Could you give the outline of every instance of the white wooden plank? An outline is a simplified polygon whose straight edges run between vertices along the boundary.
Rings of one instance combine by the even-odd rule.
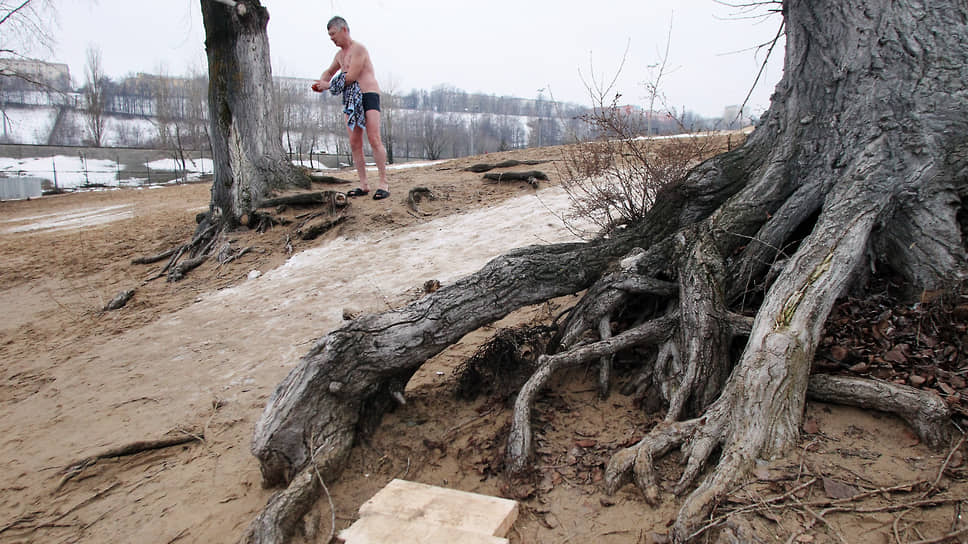
[[[339,537],[346,544],[395,544],[400,543],[421,544],[509,544],[507,539],[459,529],[454,527],[438,525],[412,520],[405,520],[380,514],[368,514],[358,520],[350,527],[340,532]]]

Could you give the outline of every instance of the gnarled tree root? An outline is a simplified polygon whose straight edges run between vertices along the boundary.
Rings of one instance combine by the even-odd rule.
[[[282,544],[288,542],[301,529],[303,519],[319,498],[321,486],[316,474],[316,466],[311,462],[294,478],[286,488],[275,493],[259,514],[250,524],[240,542],[242,544]]]
[[[752,421],[747,427],[731,425],[731,419],[737,417],[730,408],[729,398],[735,398],[728,388],[702,417],[684,421],[664,421],[638,443],[615,454],[610,461],[605,474],[605,492],[611,494],[632,480],[641,491],[648,505],[656,505],[660,489],[655,476],[654,461],[681,445],[686,467],[673,489],[675,495],[682,495],[695,483],[716,447],[724,448],[717,467],[684,501],[673,532],[676,542],[688,542],[695,536],[698,523],[724,496],[730,485],[743,475],[771,438]],[[812,399],[879,410],[896,414],[910,424],[925,442],[935,447],[948,445],[952,434],[950,413],[942,399],[932,393],[901,385],[858,378],[816,375],[810,378],[807,393]]]
[[[537,370],[522,388],[515,402],[513,418],[508,440],[506,459],[508,470],[513,473],[525,471],[528,467],[531,450],[531,434],[530,413],[535,398],[556,370],[578,365],[596,358],[606,357],[619,351],[643,343],[655,343],[667,336],[677,317],[673,314],[647,322],[637,327],[587,346],[578,347],[563,353],[539,358],[539,366]]]
[[[882,411],[895,414],[909,424],[923,442],[933,447],[948,446],[954,431],[949,408],[942,398],[931,392],[903,385],[872,379],[826,375],[812,375],[808,383],[807,395],[809,399]]]
[[[495,168],[507,168],[522,165],[527,165],[532,166],[548,162],[544,160],[529,160],[521,161],[512,159],[496,163],[481,163],[473,165],[464,169],[466,171],[478,173],[483,173]]]
[[[155,440],[138,441],[111,448],[71,463],[62,470],[64,474],[57,487],[58,490],[88,467],[92,466],[100,460],[135,455],[143,452],[161,449],[204,440],[204,435],[185,432],[181,435]]]
[[[493,173],[487,173],[482,177],[486,180],[498,182],[524,181],[533,186],[537,186],[537,180],[547,181],[549,177],[543,172],[535,170],[533,171],[511,172]]]
[[[417,208],[423,198],[427,198],[429,200],[436,200],[437,198],[435,194],[428,188],[424,187],[414,187],[409,190],[407,198],[407,206],[415,213],[423,213]]]

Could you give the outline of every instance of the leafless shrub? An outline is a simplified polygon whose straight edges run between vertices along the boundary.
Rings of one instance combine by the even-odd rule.
[[[593,137],[566,147],[559,168],[559,177],[572,202],[571,211],[563,218],[574,228],[568,220],[579,219],[590,222],[602,232],[606,233],[621,225],[640,221],[651,207],[660,191],[666,186],[680,183],[691,168],[720,148],[714,141],[688,128],[673,109],[664,107],[665,100],[660,91],[661,79],[667,74],[668,40],[662,61],[650,66],[651,78],[646,85],[648,108],[621,105],[622,94],[612,91],[625,62],[625,55],[613,79],[606,85],[601,83],[592,70],[591,82],[585,81],[593,106],[591,112],[579,118],[589,127]],[[653,129],[660,124],[668,125],[671,120],[682,134],[671,136],[653,136]]]

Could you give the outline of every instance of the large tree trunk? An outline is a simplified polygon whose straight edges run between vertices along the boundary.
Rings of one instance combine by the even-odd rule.
[[[676,490],[687,492],[714,450],[722,447],[719,465],[685,500],[673,532],[678,541],[688,540],[698,524],[757,457],[769,457],[787,450],[797,439],[807,388],[807,380],[818,338],[832,305],[862,270],[888,266],[905,277],[911,293],[942,287],[965,276],[966,258],[961,223],[966,182],[968,119],[966,23],[968,9],[963,2],[850,2],[790,0],[783,3],[787,34],[785,69],[764,122],[747,145],[761,166],[749,170],[748,184],[701,225],[707,256],[721,255],[727,271],[719,283],[731,301],[758,297],[749,289],[759,283],[764,295],[743,353],[718,399],[697,419],[666,425],[614,458],[607,472],[608,487],[613,490],[631,476],[652,496],[655,492],[650,459],[687,440],[686,468]],[[769,286],[771,263],[781,271]]]
[[[257,427],[253,445],[267,483],[287,482],[314,466],[330,477],[337,473],[357,434],[377,422],[394,389],[402,386],[422,362],[468,332],[523,305],[587,288],[554,345],[559,352],[545,356],[518,400],[509,440],[508,469],[525,468],[530,455],[530,402],[556,368],[588,362],[608,365],[609,355],[633,345],[655,344],[660,355],[642,373],[668,404],[667,419],[639,443],[614,455],[605,476],[608,491],[634,480],[651,503],[658,495],[652,461],[683,444],[685,469],[675,491],[687,494],[672,532],[677,541],[688,541],[704,518],[756,458],[783,453],[797,440],[813,357],[821,330],[835,299],[871,270],[889,268],[904,277],[912,294],[963,279],[968,267],[963,233],[968,175],[968,8],[962,1],[788,0],[782,3],[788,41],[784,74],[762,123],[743,147],[702,164],[680,185],[662,192],[649,216],[615,236],[585,244],[523,249],[501,257],[478,272],[401,310],[359,319],[319,341],[275,391]],[[627,307],[645,308],[627,331],[610,331],[611,317]],[[718,466],[693,488],[714,451],[721,451]],[[907,398],[899,397],[892,410],[917,414]],[[747,338],[739,357],[729,350],[736,338]],[[934,441],[943,441],[943,428],[923,430]],[[825,395],[844,394],[864,388],[841,387]]]
[[[206,48],[209,70],[209,114],[214,166],[211,206],[213,212],[225,224],[234,225],[245,214],[255,210],[261,201],[277,190],[292,186],[309,187],[309,179],[290,164],[283,149],[281,128],[275,114],[269,48],[266,30],[269,14],[258,0],[240,0],[236,3],[211,0],[201,0],[201,8],[206,32]]]

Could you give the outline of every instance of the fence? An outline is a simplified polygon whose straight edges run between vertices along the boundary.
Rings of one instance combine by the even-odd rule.
[[[6,176],[40,178],[44,190],[101,187],[137,186],[179,182],[189,182],[207,179],[214,171],[210,150],[184,150],[184,161],[171,150],[139,148],[103,148],[9,144],[0,144],[0,178]],[[286,156],[295,164],[316,169],[330,169],[342,166],[351,158],[343,154],[305,154],[290,153]],[[420,159],[398,157],[396,163],[402,163]]]
[[[30,178],[39,180],[44,190],[96,187],[138,186],[174,182],[188,182],[203,179],[211,174],[213,168],[211,159],[198,156],[184,160],[162,159],[146,160],[139,162],[119,157],[112,159],[92,159],[80,154],[76,157],[60,155],[22,160],[1,170],[0,175],[13,176],[5,179],[17,179]]]

